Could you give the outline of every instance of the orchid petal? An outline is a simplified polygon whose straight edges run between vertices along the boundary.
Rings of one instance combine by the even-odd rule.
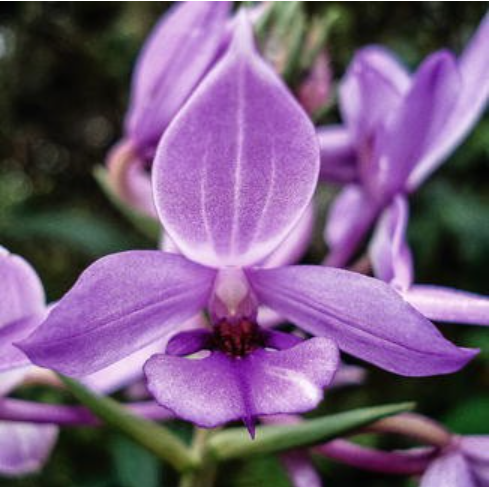
[[[194,261],[213,266],[234,265],[243,266],[258,262],[272,252],[294,227],[310,202],[317,182],[319,167],[318,145],[312,124],[275,73],[259,56],[253,46],[251,30],[244,18],[240,16],[231,46],[216,67],[205,79],[165,133],[159,146],[153,166],[153,183],[156,206],[163,225],[182,252]]]
[[[460,445],[465,457],[470,461],[471,469],[480,486],[489,485],[489,436],[477,435],[472,435],[470,436],[465,436],[460,438]]]
[[[393,71],[384,69],[387,62],[379,62],[380,55],[374,52],[370,47],[365,50],[360,50],[356,55],[340,85],[340,106],[343,118],[360,152],[370,151],[374,136],[379,126],[386,124],[395,110],[401,104],[403,92],[397,86],[398,70]],[[369,160],[368,154],[365,154],[364,160]],[[392,74],[396,75],[391,79]]]
[[[433,324],[405,302],[399,294],[382,281],[344,270],[315,266],[293,266],[279,269],[250,269],[247,273],[251,284],[260,302],[280,313],[301,328],[317,336],[325,336],[334,340],[342,350],[392,372],[408,376],[423,376],[453,372],[461,368],[475,355],[476,351],[458,348],[443,337]]]
[[[24,353],[18,348],[14,344],[27,337],[39,326],[43,319],[44,314],[29,316],[23,319],[20,319],[9,324],[0,329],[0,371],[10,370],[19,367],[23,367],[31,363]]]
[[[354,182],[358,179],[357,160],[354,143],[348,130],[341,126],[328,126],[320,127],[317,132],[319,142],[321,163],[320,170],[320,180],[325,182],[340,183],[342,184]]]
[[[444,160],[463,140],[483,113],[489,97],[489,57],[486,52],[489,44],[489,14],[486,14],[477,31],[459,59],[458,66],[462,81],[460,92],[455,105],[445,126],[438,132],[425,152],[421,160],[417,163],[409,177],[408,187],[412,190],[419,186]]]
[[[426,285],[413,285],[408,290],[403,293],[404,299],[428,318],[436,321],[440,321],[473,324],[480,325],[489,325],[489,297],[463,291],[438,286]]]
[[[154,28],[143,49],[134,72],[131,103],[126,123],[127,131],[131,139],[135,141],[139,148],[148,148],[154,150],[163,132],[214,62],[225,39],[226,26],[232,2],[179,2]],[[144,158],[150,154],[138,154]]]
[[[2,298],[0,309],[0,328],[15,321],[34,315],[42,314],[45,309],[45,299],[43,287],[38,276],[31,266],[22,258],[16,255],[11,254],[4,248],[0,246],[0,295]]]
[[[388,208],[383,213],[378,223],[369,247],[369,255],[371,259],[375,276],[384,281],[393,285],[396,289],[405,290],[409,288],[413,280],[413,269],[412,256],[408,245],[406,241],[406,233],[409,215],[407,200],[402,196],[397,196]]]
[[[322,389],[331,382],[338,363],[338,351],[331,340],[314,338],[284,351],[268,351],[259,349],[238,360],[219,352],[213,353],[205,359],[191,359],[162,355],[156,355],[147,362],[145,369],[149,389],[159,403],[174,412],[177,416],[203,427],[213,427],[233,420],[244,419],[247,423],[258,415],[302,412],[314,408],[322,398]]]
[[[452,452],[444,455],[433,461],[423,475],[421,480],[420,487],[477,487],[469,468],[468,463],[460,453],[456,452]]]
[[[359,50],[356,55],[356,59],[361,59],[361,61],[384,76],[396,90],[400,94],[404,94],[408,91],[411,82],[409,73],[406,68],[393,52],[381,45],[369,45]]]
[[[81,376],[93,373],[143,348],[195,315],[206,305],[212,288],[215,272],[187,260],[182,256],[155,251],[133,251],[116,254],[100,259],[84,272],[72,289],[67,293],[50,313],[45,322],[26,340],[19,344],[33,362],[39,365],[59,371],[68,375]]]
[[[158,340],[117,362],[116,362],[101,370],[83,378],[82,382],[92,389],[104,394],[110,394],[128,386],[143,378],[143,367],[147,360],[153,355],[164,351],[168,344],[171,333],[164,335],[163,339]],[[201,313],[193,317],[178,328],[183,330],[199,328],[204,326],[204,320]]]
[[[41,469],[49,456],[57,440],[58,430],[55,426],[47,425],[33,425],[29,424],[0,422],[0,474],[8,476],[19,476],[33,473]]]
[[[374,194],[380,194],[386,198],[405,188],[408,175],[429,147],[432,141],[445,126],[461,90],[461,81],[454,57],[449,52],[441,51],[432,55],[425,60],[414,76],[411,88],[404,98],[391,122],[383,130],[379,135],[369,166],[369,190]]]
[[[312,240],[315,220],[315,210],[311,203],[305,211],[289,234],[281,244],[261,263],[261,267],[279,267],[285,265],[293,264],[299,262],[306,252]]]
[[[354,185],[347,185],[333,203],[330,209],[324,233],[325,240],[329,247],[329,253],[325,263],[330,266],[341,267],[347,264],[357,250],[362,241],[365,237],[379,212],[378,205],[363,191],[361,187]]]

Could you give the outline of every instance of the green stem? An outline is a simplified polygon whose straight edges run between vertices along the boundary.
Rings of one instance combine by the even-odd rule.
[[[179,487],[212,487],[214,484],[217,471],[217,466],[215,462],[205,456],[206,443],[211,431],[198,428],[196,428],[192,445],[192,451],[195,456],[200,459],[200,468],[186,473],[182,477],[180,481]]]
[[[111,398],[98,395],[74,380],[60,375],[61,379],[67,388],[76,398],[109,426],[119,431],[153,453],[161,459],[169,463],[179,472],[187,472],[199,467],[199,459],[192,450],[185,445],[182,441],[166,428],[158,424],[133,415]]]

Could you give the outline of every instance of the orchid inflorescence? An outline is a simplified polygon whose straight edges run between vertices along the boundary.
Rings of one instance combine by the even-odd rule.
[[[489,325],[489,298],[445,287],[415,284],[412,253],[407,243],[408,198],[464,139],[482,114],[489,96],[489,16],[485,18],[459,58],[444,50],[433,54],[411,75],[388,49],[372,45],[358,50],[339,86],[339,105],[344,125],[315,127],[299,101],[307,88],[307,111],[311,112],[311,93],[324,98],[330,87],[310,85],[329,82],[328,64],[321,53],[297,98],[257,47],[254,32],[273,7],[262,6],[233,13],[229,2],[189,2],[175,5],[157,25],[142,50],[135,69],[123,137],[108,154],[105,176],[113,193],[125,205],[161,224],[161,249],[115,253],[93,263],[58,302],[46,304],[42,285],[33,268],[23,259],[1,248],[0,369],[0,474],[20,475],[40,469],[54,446],[59,426],[74,425],[124,424],[120,429],[137,441],[148,421],[184,420],[206,430],[241,420],[249,432],[235,427],[209,434],[200,455],[177,442],[160,423],[162,458],[186,474],[203,470],[210,463],[263,451],[278,452],[295,486],[318,486],[321,481],[310,460],[311,452],[363,469],[421,477],[421,487],[489,486],[489,437],[456,435],[428,418],[398,408],[346,413],[335,425],[326,418],[305,419],[298,415],[315,409],[323,399],[323,389],[363,383],[365,370],[339,361],[341,351],[399,376],[422,377],[458,372],[479,353],[448,341],[431,321]],[[299,264],[311,242],[315,217],[314,196],[318,186],[331,183],[345,185],[329,209],[324,236],[330,250],[322,263]],[[7,396],[25,382],[70,389],[85,406],[37,403]],[[393,433],[415,437],[424,447],[387,452],[361,446],[345,438],[368,430],[377,434]],[[119,405],[106,396],[144,379],[146,400]],[[346,269],[364,246],[369,269],[364,274]]]

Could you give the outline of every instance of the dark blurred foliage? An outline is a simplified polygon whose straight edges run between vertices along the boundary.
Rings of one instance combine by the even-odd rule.
[[[93,178],[93,169],[102,163],[110,146],[119,137],[129,88],[132,65],[147,32],[168,4],[157,2],[78,2],[31,2],[21,3],[0,3],[0,244],[30,260],[42,276],[50,299],[58,299],[92,260],[107,253],[132,248],[154,247],[157,242],[140,233],[108,201]],[[418,282],[437,283],[489,294],[489,121],[486,117],[463,145],[411,200],[410,238],[415,255]],[[433,50],[446,47],[459,52],[487,9],[487,2],[317,2],[304,4],[311,17],[328,8],[337,8],[341,15],[332,32],[328,44],[336,81],[341,76],[355,49],[367,43],[383,43],[396,51],[411,68]],[[459,374],[442,378],[405,379],[372,369],[365,387],[331,392],[320,413],[401,400],[416,400],[420,411],[445,421],[459,432],[489,434],[489,331],[477,328],[442,325],[445,333],[462,345],[481,347],[481,356]],[[73,429],[63,431],[56,451],[42,474],[19,480],[0,480],[0,485],[52,487],[133,487],[175,486],[173,474],[134,444],[105,430]],[[276,458],[266,457],[223,467],[218,481],[221,486],[289,486]],[[403,486],[414,485],[406,479],[360,472],[316,458],[327,485]],[[318,261],[319,244],[308,258]],[[332,110],[323,121],[335,121],[336,113]],[[401,445],[388,439],[379,444],[384,446]]]

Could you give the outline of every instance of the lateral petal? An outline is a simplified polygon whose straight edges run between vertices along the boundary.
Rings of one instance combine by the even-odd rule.
[[[459,348],[444,338],[434,325],[404,301],[402,297],[388,285],[378,280],[348,271],[318,266],[291,266],[277,269],[250,269],[247,273],[251,284],[259,300],[311,334],[328,337],[335,341],[341,350],[395,373],[408,376],[426,376],[453,372],[461,369],[478,351]]]
[[[139,350],[180,325],[200,311],[207,303],[213,284],[215,271],[191,262],[179,255],[153,251],[132,251],[112,255],[99,260],[86,270],[68,293],[64,296],[37,330],[19,345],[34,363],[77,377],[93,373]]]

